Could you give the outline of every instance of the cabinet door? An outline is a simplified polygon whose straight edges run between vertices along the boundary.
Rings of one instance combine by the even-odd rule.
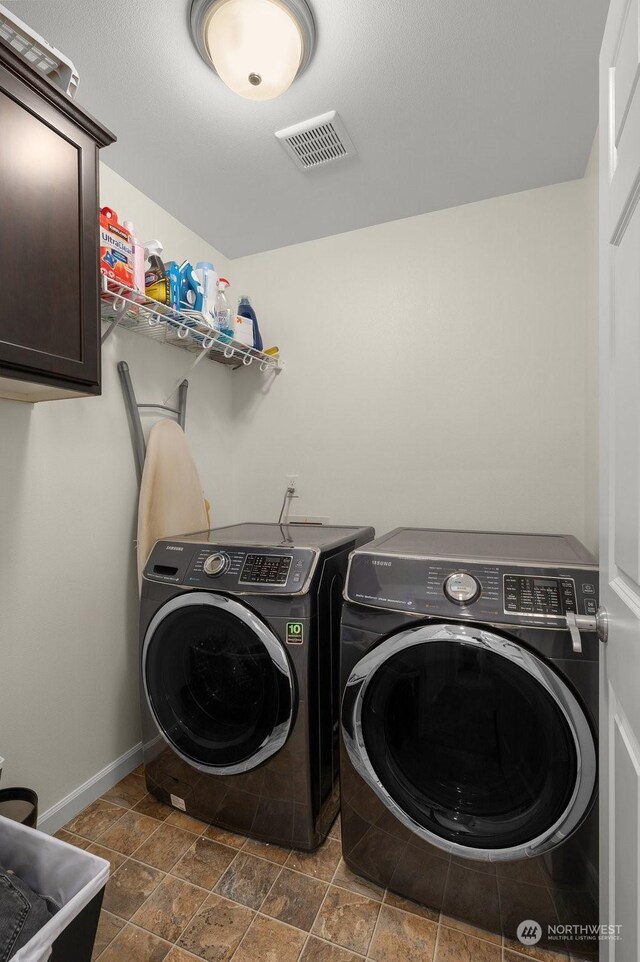
[[[0,61],[0,375],[95,394],[100,393],[100,361],[98,281],[97,146],[95,140]]]

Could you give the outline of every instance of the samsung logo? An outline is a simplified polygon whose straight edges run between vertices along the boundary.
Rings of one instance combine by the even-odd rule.
[[[185,549],[181,546],[175,546],[169,545],[171,546],[166,546],[166,550],[181,551]]]
[[[391,566],[392,562],[390,561],[384,561],[374,560],[373,559],[372,564],[378,566],[384,566],[388,567]]]

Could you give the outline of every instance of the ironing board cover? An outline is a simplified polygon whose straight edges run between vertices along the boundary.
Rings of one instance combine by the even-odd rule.
[[[149,435],[139,499],[137,542],[138,579],[140,585],[144,565],[155,542],[161,538],[207,530],[211,526],[198,472],[192,457],[182,428],[174,421],[163,419],[154,424]]]

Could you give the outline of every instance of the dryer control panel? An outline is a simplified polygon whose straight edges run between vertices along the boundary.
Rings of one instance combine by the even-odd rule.
[[[307,591],[315,570],[319,553],[315,549],[296,547],[269,547],[221,545],[213,543],[196,543],[176,540],[157,542],[144,569],[144,579],[180,585],[189,588],[206,588],[232,592],[236,594],[297,594]]]
[[[555,578],[509,574],[505,574],[503,578],[504,594],[504,611],[524,615],[561,616],[569,611],[577,613],[575,580],[571,577]],[[591,612],[584,611],[580,613],[587,614]]]
[[[358,550],[351,558],[345,589],[346,600],[372,607],[413,612],[417,614],[509,624],[525,624],[549,627],[566,627],[566,614],[595,615],[598,607],[598,571],[596,567],[534,567],[396,556]]]

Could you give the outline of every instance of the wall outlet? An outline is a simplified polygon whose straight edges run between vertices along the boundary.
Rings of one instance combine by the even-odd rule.
[[[286,484],[287,488],[297,488],[298,484],[298,474],[286,474]]]

